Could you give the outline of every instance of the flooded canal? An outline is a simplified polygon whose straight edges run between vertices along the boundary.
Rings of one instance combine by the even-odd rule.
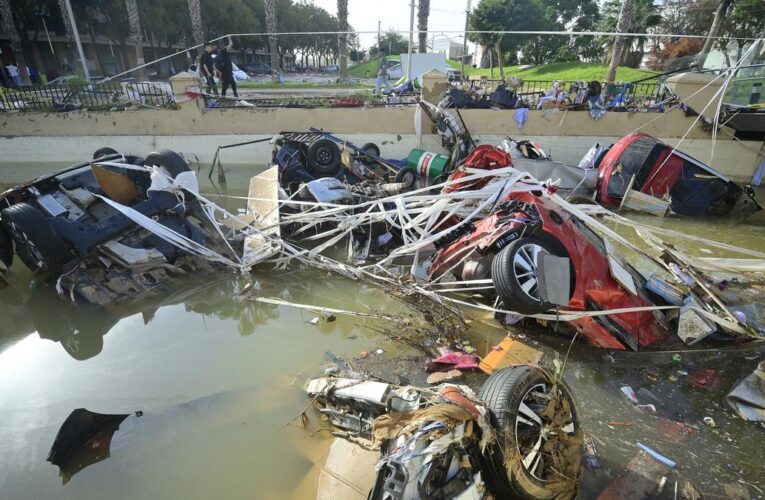
[[[321,374],[327,364],[326,351],[353,359],[363,351],[383,350],[384,359],[411,352],[365,329],[365,319],[339,316],[336,321],[311,324],[311,312],[247,300],[238,294],[250,282],[260,296],[358,311],[381,310],[394,314],[404,306],[381,290],[320,271],[296,267],[277,273],[263,267],[247,278],[228,275],[198,280],[157,302],[122,310],[84,311],[60,299],[52,287],[35,281],[21,263],[15,262],[10,287],[0,290],[0,467],[0,498],[123,499],[132,498],[313,498],[316,490],[316,467],[326,453],[329,437],[290,425],[308,403],[302,388],[307,379]],[[708,346],[704,351],[660,353],[610,352],[575,343],[566,361],[564,379],[571,385],[585,431],[593,435],[602,466],[585,472],[579,498],[593,498],[618,476],[641,442],[678,463],[659,498],[674,498],[675,481],[691,480],[707,499],[730,497],[738,490],[762,498],[765,491],[765,464],[762,457],[765,428],[738,420],[724,402],[725,393],[765,357],[765,348],[761,344]],[[45,460],[61,424],[75,408],[130,415],[91,463],[63,473]],[[695,221],[639,217],[642,221],[753,249],[765,250],[765,213],[743,220]],[[543,365],[551,367],[565,359],[571,338],[537,328],[515,328],[510,333],[544,352]],[[226,192],[208,182],[204,171],[200,180],[202,193],[227,195],[233,198],[213,198],[233,210],[242,206],[247,180],[257,169],[240,168],[230,174]],[[468,311],[472,321],[471,340],[482,355],[507,334],[488,315]],[[636,409],[620,391],[622,385],[645,389],[655,397],[656,413]],[[22,172],[0,166],[0,183],[9,175],[13,182],[56,169],[59,165],[31,165]],[[688,375],[706,367],[718,370],[719,386],[706,390],[690,384]],[[713,417],[715,428],[704,424],[704,417]]]

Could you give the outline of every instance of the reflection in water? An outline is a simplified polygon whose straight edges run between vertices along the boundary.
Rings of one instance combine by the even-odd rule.
[[[83,469],[91,465],[110,457],[110,448],[112,437],[119,428],[121,423],[127,418],[129,414],[102,414],[91,412],[82,408],[74,410],[63,423],[57,434],[48,456],[47,460],[53,464],[59,466],[59,472],[64,484],[68,483],[72,476]]]
[[[33,282],[31,286],[24,275],[15,276],[8,288],[0,290],[0,315],[5,327],[0,333],[0,349],[36,331],[41,338],[58,342],[72,358],[82,361],[97,356],[103,349],[105,335],[124,318],[140,313],[145,325],[151,324],[158,309],[182,303],[186,311],[217,319],[234,321],[241,336],[252,335],[259,327],[279,318],[279,306],[254,301],[251,297],[264,296],[315,303],[315,290],[322,289],[324,302],[343,297],[346,292],[345,287],[360,285],[344,283],[340,287],[335,283],[327,280],[321,275],[282,275],[279,281],[271,280],[266,272],[243,277],[225,273],[206,274],[183,282],[163,296],[120,305],[116,308],[102,308],[87,304],[78,304],[59,296],[53,288]],[[327,335],[338,328],[348,337],[355,327],[352,322],[321,322],[316,328]]]

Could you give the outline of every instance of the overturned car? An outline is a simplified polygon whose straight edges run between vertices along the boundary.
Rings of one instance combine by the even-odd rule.
[[[0,195],[0,255],[9,266],[15,255],[36,275],[55,283],[60,293],[98,305],[105,305],[147,296],[162,291],[177,277],[192,271],[209,268],[211,259],[194,259],[194,252],[184,251],[184,247],[209,249],[219,255],[236,259],[231,241],[227,241],[211,213],[193,196],[184,194],[184,186],[194,190],[195,180],[186,161],[177,153],[167,150],[151,153],[145,158],[122,155],[107,147],[96,152],[94,159],[75,164],[59,172],[11,189]]]
[[[619,206],[632,189],[656,198],[668,198],[672,212],[686,216],[725,215],[748,214],[761,209],[754,199],[754,192],[749,186],[741,187],[707,165],[646,134],[634,133],[624,137],[602,152],[596,160],[598,172],[597,201],[606,206]]]

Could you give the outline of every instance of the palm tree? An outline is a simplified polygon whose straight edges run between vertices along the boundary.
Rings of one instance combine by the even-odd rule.
[[[733,0],[720,0],[709,32],[701,51],[698,56],[697,61],[697,69],[701,70],[711,49],[714,42],[720,31],[723,22],[726,16],[728,11],[733,3]],[[740,43],[738,47],[742,47]]]
[[[623,0],[616,27],[617,32],[624,33],[628,31],[635,15],[635,0]],[[614,41],[612,54],[606,78],[608,83],[613,83],[615,79],[617,66],[624,46],[624,37],[617,36]]]
[[[278,42],[275,34],[277,30],[277,22],[275,0],[265,0],[264,4],[265,6],[266,29],[269,34],[268,36],[272,73],[272,78],[275,82],[278,76],[277,74],[280,68],[279,62],[278,45],[277,47]]]
[[[347,35],[344,33],[339,34],[339,76],[342,78],[348,78],[347,51],[348,47],[347,40]],[[339,26],[339,31],[343,32],[348,32],[348,0],[337,0],[337,15]]]
[[[28,73],[23,50],[21,38],[19,34],[13,18],[13,14],[9,0],[0,0],[0,18],[2,18],[2,25],[10,44],[12,52],[13,52],[20,75],[22,85],[30,85],[31,81]]]
[[[125,5],[128,17],[128,23],[130,35],[130,39],[135,46],[136,60],[137,66],[142,66],[145,62],[143,50],[143,40],[140,19],[137,2],[136,0],[125,0]],[[141,79],[145,78],[145,73],[144,68],[136,69],[137,77]]]
[[[427,53],[427,35],[430,0],[418,0],[418,23],[417,27],[419,32],[418,36],[419,40],[419,53]]]
[[[192,29],[192,35],[195,45],[201,45],[204,41],[204,34],[202,26],[200,0],[188,0],[188,6]]]

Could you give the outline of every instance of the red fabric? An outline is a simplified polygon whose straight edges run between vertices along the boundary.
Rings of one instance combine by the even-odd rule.
[[[467,370],[477,370],[480,357],[460,352],[450,352],[432,360],[427,367],[427,372],[442,371],[447,371],[452,369]]]

